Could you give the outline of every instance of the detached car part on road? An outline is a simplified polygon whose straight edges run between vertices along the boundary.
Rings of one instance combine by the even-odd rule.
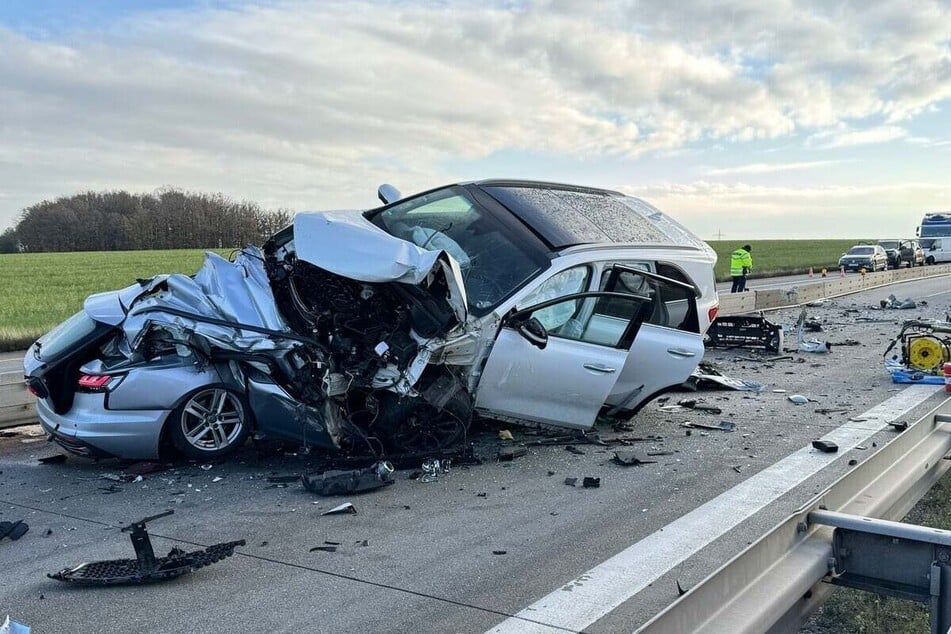
[[[717,312],[713,249],[646,202],[611,191],[524,181],[483,181],[444,187],[401,200],[391,185],[379,188],[385,206],[367,212],[305,212],[261,247],[245,247],[230,261],[210,253],[196,275],[161,275],[116,291],[89,296],[81,311],[35,342],[24,359],[25,373],[42,425],[50,437],[73,454],[153,459],[167,441],[187,457],[201,459],[229,454],[252,433],[295,441],[318,448],[361,454],[437,451],[463,442],[473,415],[583,429],[591,427],[599,413],[629,416],[654,397],[686,380],[703,356],[702,336]]]

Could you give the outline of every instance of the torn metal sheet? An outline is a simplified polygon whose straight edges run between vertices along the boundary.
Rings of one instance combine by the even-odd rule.
[[[701,363],[684,384],[685,388],[689,390],[710,389],[714,390],[721,389],[728,389],[742,391],[762,392],[766,386],[756,382],[729,377],[724,375],[708,364]]]
[[[796,327],[796,333],[798,348],[799,352],[812,353],[831,353],[832,347],[830,343],[816,339],[808,339],[804,336],[806,320],[806,309],[803,308],[799,316]]]
[[[902,299],[898,299],[894,294],[890,294],[886,299],[880,301],[880,307],[883,309],[890,309],[907,310],[916,308],[918,305],[915,300],[908,298]]]

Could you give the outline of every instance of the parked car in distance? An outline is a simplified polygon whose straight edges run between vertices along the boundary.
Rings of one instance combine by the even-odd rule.
[[[887,270],[888,264],[888,256],[882,246],[878,245],[855,245],[840,257],[838,264],[848,270],[859,270],[864,269],[871,272]]]
[[[888,258],[888,268],[898,268],[903,265],[908,267],[919,266],[923,266],[925,262],[925,255],[917,240],[909,239],[884,239],[878,241],[878,245],[884,249]]]
[[[717,313],[713,249],[649,203],[613,191],[530,181],[493,180],[450,185],[404,198],[390,185],[378,189],[383,206],[369,211],[305,212],[259,247],[245,247],[230,261],[210,252],[196,275],[161,275],[87,298],[81,311],[36,341],[23,359],[27,385],[37,398],[37,415],[48,436],[70,452],[83,456],[153,459],[166,447],[195,460],[229,455],[252,433],[349,455],[426,455],[463,444],[473,416],[581,429],[590,428],[599,414],[627,419],[652,398],[685,382],[704,355],[702,337]]]

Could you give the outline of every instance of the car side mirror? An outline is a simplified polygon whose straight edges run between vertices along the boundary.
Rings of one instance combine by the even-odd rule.
[[[522,321],[514,325],[515,330],[525,339],[530,343],[540,349],[545,349],[547,345],[549,337],[547,330],[543,324],[536,318],[532,318]]]
[[[398,189],[389,184],[382,184],[378,189],[378,198],[385,204],[389,204],[398,201],[402,196]]]

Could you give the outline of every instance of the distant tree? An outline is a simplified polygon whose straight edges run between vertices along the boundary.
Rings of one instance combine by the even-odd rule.
[[[7,231],[16,242],[11,249],[33,252],[189,248],[223,248],[261,243],[269,236],[290,222],[293,213],[285,209],[273,211],[264,210],[256,203],[245,201],[237,202],[220,193],[213,194],[189,192],[164,186],[150,194],[135,194],[124,191],[86,192],[72,196],[42,201],[24,209],[15,228]]]
[[[11,227],[5,230],[0,236],[0,253],[14,253],[19,251],[19,242],[15,228]]]

